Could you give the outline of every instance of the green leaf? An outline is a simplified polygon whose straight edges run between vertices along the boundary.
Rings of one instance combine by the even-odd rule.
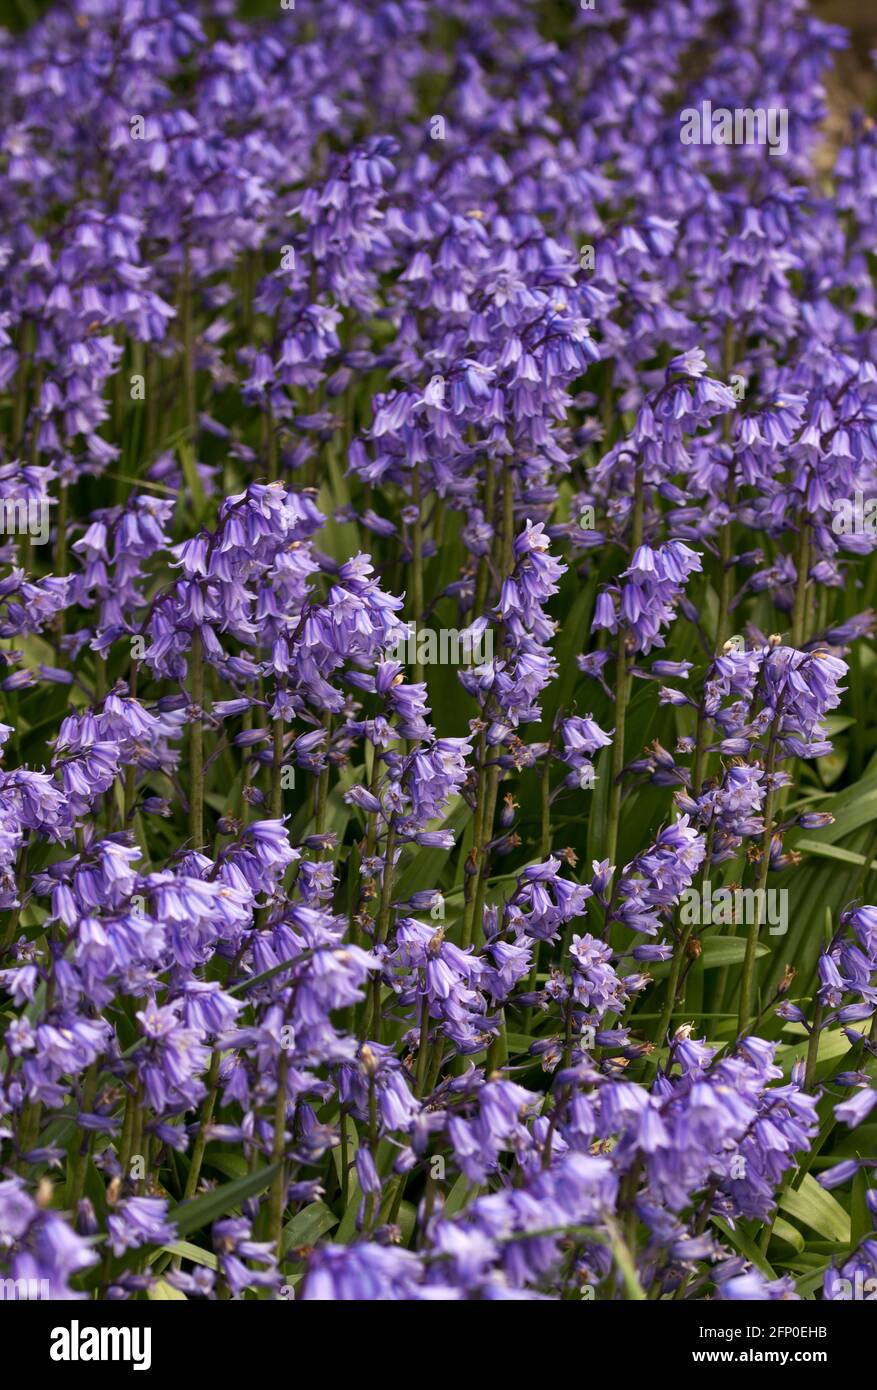
[[[345,1114],[344,1121],[348,1144],[348,1161],[351,1166],[349,1171],[354,1172],[353,1163],[356,1151],[359,1145],[359,1138],[354,1119],[351,1115]],[[344,1179],[342,1169],[342,1147],[340,1143],[332,1148],[332,1157],[339,1183],[343,1183]],[[337,1109],[335,1113],[337,1118]]]
[[[209,1226],[216,1220],[248,1198],[256,1195],[268,1187],[280,1165],[273,1163],[264,1168],[215,1189],[191,1200],[177,1205],[169,1214],[169,1219],[175,1223],[179,1235],[185,1235]]]
[[[417,1217],[417,1208],[411,1202],[403,1201],[400,1206],[397,1221],[402,1234],[400,1243],[404,1247],[409,1247],[416,1227]]]
[[[819,1268],[804,1275],[795,1281],[796,1290],[802,1299],[809,1298],[817,1288],[822,1288],[824,1272],[832,1261],[826,1259]]]
[[[822,723],[825,729],[827,736],[831,737],[838,733],[842,732],[854,725],[857,721],[852,716],[828,715],[823,718]]]
[[[595,571],[584,587],[580,588],[568,612],[564,614],[556,649],[559,672],[557,677],[549,686],[543,698],[542,737],[549,737],[556,710],[569,704],[576,679],[579,673],[575,657],[586,648],[598,577]]]
[[[301,956],[297,956],[288,960],[283,961],[255,976],[250,977],[228,988],[227,992],[232,996],[250,989],[255,985],[262,983],[284,971],[294,968],[301,961]]]
[[[160,1279],[147,1289],[147,1299],[151,1301],[187,1301],[186,1296],[182,1291],[176,1289],[164,1280]]]
[[[818,1184],[811,1175],[807,1174],[798,1188],[789,1188],[779,1198],[779,1207],[829,1240],[845,1245],[849,1245],[851,1228],[850,1218],[833,1196]]]
[[[614,1221],[607,1221],[607,1225],[610,1235],[610,1242],[613,1258],[624,1282],[627,1298],[632,1301],[645,1301],[647,1296],[639,1282],[635,1262],[627,1245]]]
[[[338,1219],[328,1206],[319,1201],[311,1204],[295,1215],[284,1228],[282,1239],[284,1252],[299,1246],[312,1245],[322,1236],[338,1224]]]
[[[465,1175],[461,1174],[456,1181],[445,1202],[444,1211],[445,1217],[453,1216],[466,1207],[474,1198],[478,1190],[477,1186],[473,1185]]]
[[[820,1034],[816,1059],[820,1062],[839,1059],[851,1050],[851,1044],[842,1029],[831,1029]],[[789,1033],[794,1033],[800,1036],[800,1042],[785,1044],[778,1049],[779,1058],[784,1059],[791,1055],[801,1055],[807,1046],[807,1032],[802,1024],[788,1024],[784,1030]]]
[[[215,1152],[212,1148],[205,1159],[206,1165],[233,1179],[243,1178],[249,1171],[247,1162],[242,1153],[227,1151]]]
[[[863,866],[868,862],[866,856],[840,846],[820,842],[807,839],[802,839],[795,842],[794,847],[796,851],[831,860],[857,866]],[[877,867],[877,863],[871,860],[871,868]]]
[[[874,775],[870,774],[836,795],[821,802],[821,808],[830,811],[835,817],[834,823],[820,831],[820,841],[838,842],[877,819],[877,780]]]
[[[777,1277],[775,1271],[757,1244],[750,1238],[739,1224],[734,1229],[722,1218],[713,1216],[712,1223],[738,1251],[771,1280]]]
[[[426,846],[418,846],[410,858],[403,862],[394,884],[394,897],[398,900],[404,900],[416,891],[434,887],[447,865],[448,851]],[[462,798],[458,798],[439,828],[453,831],[458,843],[463,829],[472,818],[472,811]]]
[[[214,1270],[218,1269],[218,1260],[215,1254],[191,1243],[186,1241],[176,1241],[167,1244],[151,1253],[149,1257],[149,1263],[153,1263],[163,1253],[167,1253]]]
[[[853,1180],[851,1202],[851,1247],[855,1249],[871,1229],[871,1222],[866,1200],[868,1187],[864,1169],[859,1169],[855,1175]]]
[[[587,850],[586,863],[599,859],[605,840],[611,779],[611,747],[605,747],[600,750],[595,766],[597,773],[596,786],[590,795],[589,806]]]
[[[745,957],[746,941],[743,937],[717,937],[703,938],[700,962],[702,969],[710,969],[742,963]],[[757,945],[755,950],[756,958],[769,954],[769,948],[763,945]]]
[[[195,452],[189,442],[181,440],[178,447],[178,453],[186,482],[191,498],[196,521],[200,524],[206,509],[206,499],[197,469]]]
[[[782,1218],[777,1216],[773,1228],[773,1235],[789,1244],[798,1252],[803,1252],[805,1248],[804,1237],[796,1227]]]
[[[362,1193],[359,1182],[352,1169],[351,1176],[350,1194],[347,1207],[335,1234],[335,1241],[340,1244],[350,1243],[356,1232],[356,1224],[359,1208],[362,1201]]]

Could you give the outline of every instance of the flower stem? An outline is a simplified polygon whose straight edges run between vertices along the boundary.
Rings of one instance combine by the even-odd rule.
[[[199,1126],[193,1146],[192,1158],[184,1190],[184,1201],[193,1197],[197,1189],[208,1138],[207,1133],[213,1114],[217,1097],[220,1060],[219,1049],[214,1049],[206,1079],[207,1093],[202,1103]]]
[[[286,1167],[283,1161],[284,1152],[287,1099],[287,1081],[289,1065],[289,1053],[283,1048],[278,1065],[277,1088],[275,1100],[274,1125],[271,1161],[280,1165],[272,1183],[269,1204],[269,1240],[277,1246],[278,1261],[282,1254],[280,1247],[287,1186]]]
[[[817,1002],[809,1038],[805,1070],[804,1091],[811,1092],[815,1083],[819,1044],[824,1012],[822,1004]]]
[[[127,827],[128,821],[132,814],[136,798],[136,763],[130,763],[125,766],[123,788],[123,829]],[[132,699],[136,699],[137,694],[138,668],[136,663],[132,660],[129,673],[129,694]]]
[[[482,840],[486,787],[486,739],[484,729],[479,737],[477,764],[478,775],[473,825],[473,843],[470,858],[472,872],[466,874],[464,893],[464,915],[461,940],[461,947],[465,950],[471,945],[477,887],[478,872],[481,860]]]
[[[283,718],[276,718],[273,723],[273,749],[270,806],[270,815],[272,819],[280,819],[282,812],[283,799],[282,792],[282,783],[285,727]]]
[[[476,619],[482,614],[487,597],[489,578],[489,563],[487,555],[483,555],[479,562],[477,574],[473,615]],[[495,480],[494,461],[491,456],[486,463],[484,498],[484,516],[487,523],[492,523],[495,504]]]
[[[69,1193],[67,1204],[75,1217],[77,1205],[83,1196],[89,1157],[91,1149],[92,1134],[86,1129],[74,1156],[69,1179]],[[93,1105],[97,1088],[98,1068],[96,1061],[89,1066],[84,1079],[80,1102],[80,1108],[83,1113],[89,1113]]]
[[[376,946],[382,946],[386,940],[391,912],[396,841],[396,831],[395,818],[391,818],[388,829],[385,859],[382,882],[381,899],[374,938]],[[379,969],[372,975],[369,1006],[365,1010],[363,1022],[363,1039],[368,1038],[371,1034],[379,1042],[381,1025],[380,1010],[381,978]]]
[[[624,746],[627,708],[630,692],[630,680],[627,670],[626,647],[626,635],[623,627],[618,633],[618,648],[616,662],[615,711],[611,774],[611,785],[606,838],[606,857],[611,865],[615,865],[616,859],[622,795],[622,782],[624,763]]]
[[[626,715],[633,681],[627,670],[627,636],[623,626],[619,628],[616,667],[615,710],[615,731],[613,740],[611,786],[607,826],[606,857],[611,865],[615,865],[621,809]],[[631,557],[642,543],[644,528],[644,487],[641,467],[638,463],[635,474],[631,534]]]
[[[507,462],[502,471],[502,541],[500,574],[503,579],[511,573],[514,561],[514,477],[510,466]]]
[[[483,943],[483,912],[489,874],[489,856],[487,848],[492,836],[499,787],[500,769],[496,763],[492,763],[487,770],[484,812],[481,833],[482,843],[479,858],[471,926],[471,941],[478,949]]]
[[[721,529],[719,540],[720,568],[718,612],[716,634],[716,647],[719,652],[730,634],[729,618],[736,583],[735,570],[733,563],[733,541],[731,516],[736,492],[733,458],[728,467],[725,501],[729,511],[729,519]],[[734,364],[736,352],[735,323],[730,319],[726,322],[723,358],[723,371],[726,382],[730,377]],[[725,412],[722,423],[722,435],[726,445],[730,445],[732,412]]]
[[[416,626],[422,620],[424,609],[423,538],[423,524],[421,504],[420,465],[415,463],[412,472],[411,490],[412,494],[412,505],[417,512],[412,529],[412,617]],[[418,659],[414,662],[413,673],[414,683],[421,683],[424,678],[423,663]],[[415,626],[415,651],[419,653],[421,644],[417,643]]]
[[[657,1049],[662,1046],[671,1022],[678,990],[682,964],[693,928],[692,922],[683,927],[673,953],[667,987],[667,993],[662,1012],[655,1035],[655,1042]]]
[[[319,774],[317,789],[315,813],[315,831],[317,835],[322,835],[325,829],[325,825],[328,805],[329,761]],[[327,733],[327,746],[328,744],[328,737],[331,727],[331,715],[328,711],[324,717],[324,727]]]
[[[193,314],[190,255],[187,246],[184,257],[184,267],[182,289],[183,371],[187,437],[190,444],[195,447],[197,436],[197,401]]]
[[[200,630],[197,626],[193,629],[190,656],[190,693],[193,715],[189,727],[190,777],[191,788],[189,829],[193,849],[199,849],[203,842],[204,783],[202,710],[204,697],[203,647]]]
[[[545,755],[545,760],[541,775],[541,817],[540,840],[540,857],[543,862],[549,857],[551,845],[551,817],[550,778],[554,739],[553,734]]]
[[[764,807],[764,831],[762,841],[757,887],[755,896],[756,910],[748,929],[741,983],[738,1027],[740,1035],[744,1034],[751,1018],[757,941],[762,915],[761,905],[765,899],[767,881],[769,873],[775,799],[775,789],[772,784],[776,758],[776,740],[781,717],[781,704],[779,704],[772,723],[765,769],[768,783]]]
[[[429,1050],[429,1027],[430,1021],[428,996],[426,992],[426,985],[424,980],[424,991],[421,1001],[420,1033],[416,1075],[415,1095],[420,1099],[425,1093],[425,1088]]]
[[[807,593],[810,545],[810,541],[803,515],[799,519],[799,533],[795,549],[795,557],[797,576],[794,596],[791,635],[791,644],[795,650],[800,650],[806,640],[807,620]]]
[[[278,474],[278,447],[277,435],[272,406],[269,393],[267,398],[266,419],[267,473],[269,482],[277,481]]]

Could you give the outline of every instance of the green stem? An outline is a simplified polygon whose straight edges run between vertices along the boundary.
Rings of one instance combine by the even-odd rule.
[[[482,845],[479,859],[471,927],[471,942],[479,949],[483,941],[483,912],[489,873],[489,855],[487,850],[493,831],[500,776],[500,768],[493,762],[487,770],[484,813],[481,832]]]
[[[550,791],[550,778],[553,744],[552,738],[545,755],[545,761],[541,776],[541,816],[540,857],[543,862],[549,858],[551,843]]]
[[[632,1301],[646,1301],[646,1295],[639,1281],[634,1260],[627,1243],[620,1233],[616,1223],[613,1221],[607,1225],[610,1231],[612,1252],[615,1265],[621,1275],[625,1290],[626,1299]]]
[[[507,463],[503,466],[502,475],[502,543],[500,572],[503,579],[511,573],[514,559],[514,480],[511,465]]]
[[[190,775],[190,806],[189,829],[193,849],[197,850],[203,845],[204,793],[203,745],[202,711],[204,696],[203,647],[200,628],[193,628],[189,667],[191,704],[195,707],[189,727]]]
[[[667,1034],[675,1007],[682,965],[693,928],[693,922],[684,926],[673,953],[667,987],[667,994],[655,1036],[655,1043],[657,1048],[661,1047]]]
[[[325,829],[328,803],[329,766],[328,761],[320,773],[318,781],[315,814],[315,831],[317,835],[322,835]],[[328,711],[324,717],[324,727],[327,732],[327,748],[328,746],[328,737],[331,726],[331,715]]]
[[[273,723],[273,747],[272,770],[270,802],[270,815],[272,819],[280,819],[282,812],[283,799],[282,792],[282,783],[285,727],[283,718],[276,718]]]
[[[627,670],[627,655],[626,632],[624,627],[619,627],[616,666],[615,713],[615,731],[613,739],[610,798],[607,825],[606,857],[611,865],[615,864],[621,808],[626,716],[633,681]],[[631,531],[631,556],[635,554],[643,541],[645,499],[641,465],[637,464],[635,475]]]
[[[797,576],[794,597],[791,634],[791,644],[795,650],[800,650],[806,640],[807,620],[807,595],[810,543],[805,520],[799,516],[799,531],[795,556]]]
[[[703,778],[705,758],[705,712],[702,700],[698,708],[695,736],[695,749],[692,773],[692,796],[697,798],[700,794]]]
[[[92,1140],[92,1133],[86,1129],[76,1151],[69,1179],[69,1194],[67,1202],[75,1217],[77,1205],[83,1196]],[[98,1069],[97,1062],[93,1062],[88,1068],[84,1079],[80,1101],[80,1107],[83,1113],[89,1113],[93,1105],[97,1089]]]
[[[129,1181],[131,1177],[130,1168],[131,1162],[137,1157],[142,1157],[141,1148],[143,1128],[143,1119],[144,1101],[141,1087],[137,1103],[133,1111],[130,1144],[130,1151],[128,1169],[125,1176]],[[132,1185],[132,1190],[136,1193],[138,1180],[135,1180]]]
[[[19,1158],[19,1172],[24,1176],[27,1172],[28,1165],[23,1156],[36,1147],[42,1114],[42,1106],[41,1102],[26,1100],[22,1108],[19,1123],[18,1144]]]
[[[184,372],[184,396],[186,415],[187,438],[194,448],[197,437],[197,404],[195,351],[190,256],[187,246],[184,258],[182,320],[184,356],[183,368]]]
[[[134,808],[136,796],[136,764],[132,763],[125,766],[123,788],[123,829],[125,828]],[[129,694],[132,699],[137,699],[138,668],[133,660],[130,665],[129,678]]]
[[[63,578],[66,574],[68,505],[68,488],[65,482],[60,484],[59,491],[58,504],[55,515],[56,529],[53,557],[53,566],[55,575]]]
[[[735,567],[732,563],[733,547],[732,523],[730,519],[721,529],[719,540],[720,568],[718,613],[716,635],[716,647],[719,652],[730,634],[729,616],[736,585]],[[723,361],[723,369],[726,382],[732,373],[736,351],[735,325],[730,319],[726,322]],[[730,513],[732,512],[736,491],[733,461],[729,464],[725,500]],[[725,412],[722,423],[722,432],[725,443],[729,445],[733,412]]]
[[[422,619],[424,610],[423,537],[420,478],[420,464],[415,464],[412,471],[411,491],[412,495],[412,506],[416,508],[417,514],[413,524],[412,541],[413,560],[412,567],[412,617],[415,625],[419,624]],[[414,662],[413,673],[414,683],[421,683],[424,678],[423,663],[418,659]],[[416,638],[416,626],[415,626],[415,651],[419,653],[420,645]]]
[[[346,1211],[349,1201],[349,1142],[347,1130],[347,1116],[343,1106],[340,1111],[340,1179],[342,1208]]]
[[[281,1053],[278,1065],[277,1092],[275,1099],[274,1126],[272,1149],[272,1162],[280,1164],[272,1183],[269,1204],[269,1240],[277,1246],[278,1261],[282,1253],[280,1246],[282,1231],[282,1222],[285,1205],[287,1180],[284,1158],[287,1099],[287,1081],[289,1065],[289,1052],[284,1049]]]
[[[464,892],[464,914],[461,941],[461,946],[465,951],[471,944],[478,876],[481,860],[486,788],[486,740],[485,733],[482,729],[479,739],[477,764],[478,770],[476,797],[473,825],[473,844],[471,852],[471,864],[473,872],[466,874]]]
[[[812,1091],[815,1083],[818,1058],[818,1050],[824,1010],[821,1003],[817,1003],[814,1013],[813,1021],[808,1043],[805,1073],[804,1090],[808,1092]]]
[[[762,914],[761,905],[764,900],[770,867],[770,851],[772,842],[773,820],[776,793],[772,782],[776,759],[776,740],[781,718],[781,700],[777,708],[771,729],[765,769],[768,784],[764,807],[764,827],[755,902],[756,908],[748,928],[741,983],[739,1015],[739,1035],[744,1034],[751,1018],[757,943]]]
[[[247,781],[246,768],[243,769],[241,776],[240,819],[242,827],[247,827],[250,809],[248,798],[244,794],[247,789]],[[249,732],[253,727],[253,710],[251,705],[244,712],[242,718],[242,730]]]
[[[206,1079],[207,1093],[202,1103],[199,1126],[193,1147],[191,1163],[184,1190],[184,1201],[192,1198],[197,1190],[205,1151],[208,1140],[208,1130],[214,1111],[218,1093],[218,1084],[220,1061],[219,1049],[214,1049]]]
[[[486,603],[489,579],[489,558],[485,555],[480,558],[477,574],[473,614],[476,618],[482,614]],[[494,461],[491,456],[487,461],[485,473],[484,508],[484,516],[487,523],[492,524],[495,505],[495,480]]]
[[[615,866],[622,797],[622,782],[624,763],[624,748],[627,708],[631,685],[627,669],[626,646],[626,634],[623,628],[619,631],[616,664],[615,707],[611,773],[611,781],[606,840],[606,856],[611,866]]]
[[[550,796],[550,773],[553,742],[553,737],[545,756],[545,762],[541,776],[541,815],[540,858],[543,863],[549,858],[551,846]],[[539,970],[541,942],[536,938],[533,943],[532,963],[526,986],[527,993],[532,993],[536,989]],[[524,1015],[523,1032],[528,1035],[532,1029],[533,1009],[528,1008]]]
[[[489,1077],[492,1073],[501,1069],[508,1062],[508,1045],[505,1012],[503,1007],[499,1015],[499,1028],[498,1032],[492,1041],[488,1050],[485,1068],[485,1074]]]
[[[67,484],[62,482],[59,487],[58,504],[55,515],[55,538],[53,550],[53,571],[57,577],[65,577],[67,569],[67,539],[69,500]],[[52,626],[52,639],[57,661],[61,665],[61,641],[65,634],[67,619],[67,609],[63,608],[55,615]]]
[[[135,1105],[134,1092],[129,1092],[126,1097],[123,1125],[117,1150],[121,1169],[123,1174],[123,1178],[127,1178],[131,1158]]]
[[[394,816],[389,823],[382,883],[381,898],[375,933],[375,944],[379,946],[384,944],[387,937],[391,912],[396,841],[396,826]],[[375,972],[371,981],[370,1000],[369,1007],[364,1011],[363,1026],[363,1039],[367,1038],[371,1033],[378,1042],[380,1041],[381,1022],[380,1005],[381,983],[380,972]]]
[[[736,583],[735,568],[732,563],[733,551],[733,541],[731,523],[722,527],[719,540],[720,562],[721,569],[719,587],[719,598],[716,637],[716,647],[719,652],[730,635],[730,610]],[[729,469],[729,503],[733,496],[734,477]]]
[[[373,1159],[377,1158],[377,1137],[378,1131],[376,1089],[374,1069],[369,1069],[368,1105],[368,1146]],[[369,1192],[366,1197],[363,1219],[363,1227],[366,1232],[370,1231],[373,1225],[375,1209],[375,1192]]]
[[[421,1099],[425,1093],[425,1088],[429,1050],[429,1031],[430,1021],[428,996],[425,991],[421,1000],[420,1034],[416,1074],[415,1095]]]
[[[272,406],[269,394],[267,401],[266,427],[267,431],[267,474],[269,483],[276,481],[278,474],[278,459],[277,436]]]

